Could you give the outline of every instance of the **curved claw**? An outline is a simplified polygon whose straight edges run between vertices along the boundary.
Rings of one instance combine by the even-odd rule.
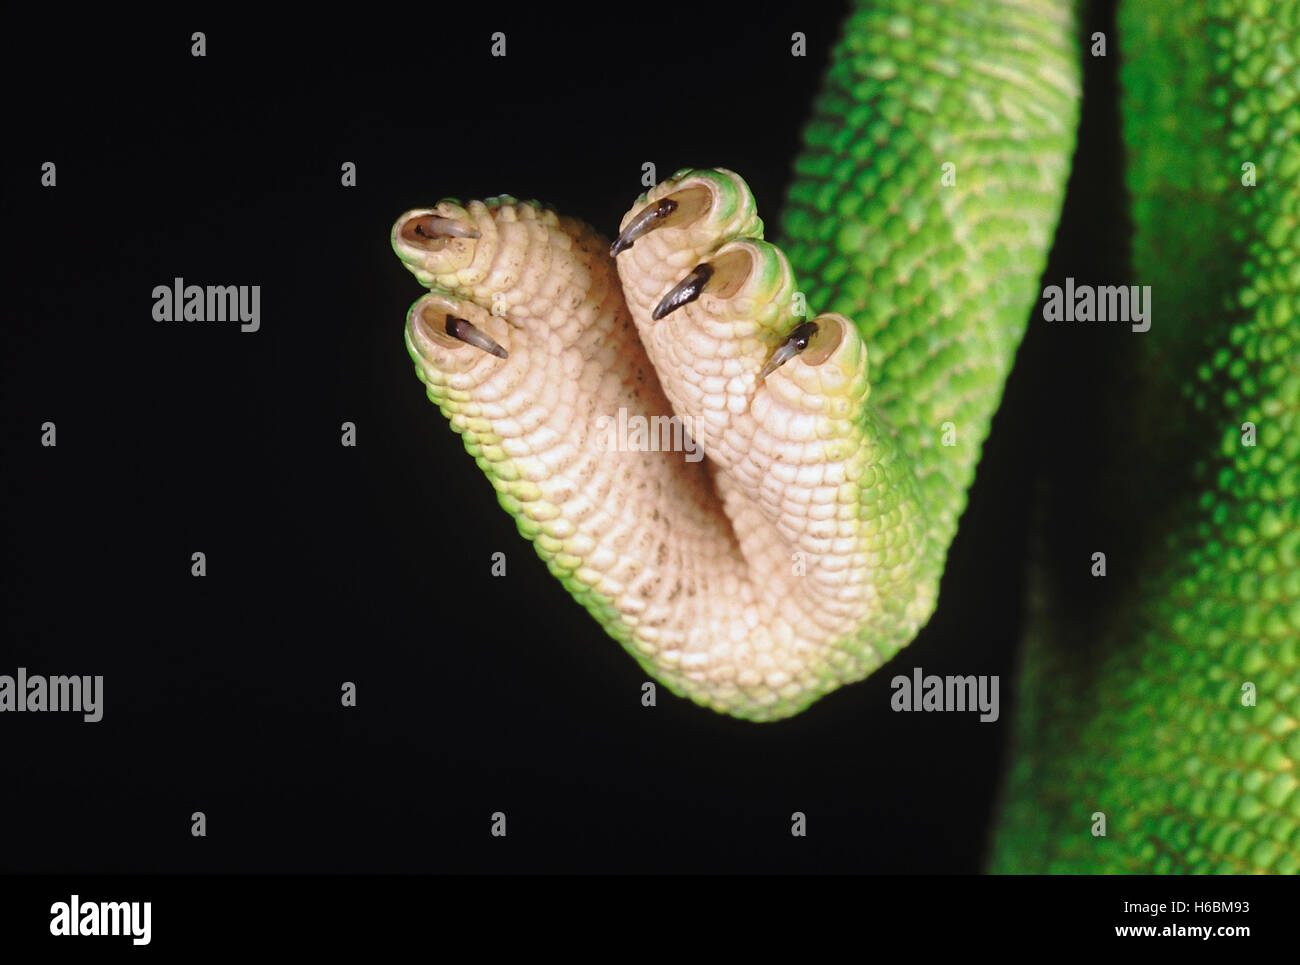
[[[509,358],[507,351],[489,336],[465,319],[450,315],[446,315],[445,330],[448,335],[458,340],[474,346],[501,359]]]
[[[758,376],[759,380],[763,380],[777,369],[806,349],[810,341],[818,333],[818,324],[813,321],[808,321],[799,325],[784,339],[761,369]]]
[[[694,301],[698,298],[713,275],[715,270],[709,262],[703,262],[695,268],[663,297],[652,312],[652,318],[657,322],[681,306]]]
[[[664,220],[678,208],[678,203],[671,198],[664,197],[657,204],[648,206],[635,217],[613,243],[610,248],[610,256],[616,256],[633,245],[635,241],[662,224]]]

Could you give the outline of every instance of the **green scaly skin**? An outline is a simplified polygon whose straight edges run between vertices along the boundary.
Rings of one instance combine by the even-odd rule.
[[[997,871],[1087,873],[1168,872],[1300,872],[1300,392],[1300,2],[1123,3],[1119,18],[1127,176],[1135,226],[1134,279],[1152,286],[1155,320],[1141,340],[1147,384],[1133,414],[1144,419],[1115,431],[1140,435],[1142,452],[1119,467],[1131,477],[1143,556],[1125,568],[1141,576],[1100,612],[1088,613],[1047,581],[1037,581],[1022,666],[1013,764],[993,842],[991,867]],[[1092,835],[1096,811],[1106,817],[1106,836]],[[1256,427],[1255,446],[1243,445],[1243,423]],[[1242,185],[1246,162],[1255,167],[1256,186]],[[1253,686],[1254,706],[1242,701]]]
[[[854,318],[871,352],[872,400],[897,433],[924,488],[935,542],[946,549],[956,530],[983,441],[1028,319],[1061,207],[1078,117],[1079,71],[1074,19],[1070,4],[1045,0],[1000,4],[973,1],[929,5],[903,1],[863,4],[849,17],[808,127],[782,223],[787,252],[813,303]],[[952,422],[956,446],[943,445],[944,424]]]
[[[869,675],[908,642],[931,615],[939,576],[1014,355],[1036,305],[1073,151],[1079,99],[1079,37],[1069,0],[859,3],[834,50],[782,219],[784,251],[765,244],[748,189],[730,172],[682,172],[636,201],[621,227],[666,198],[681,210],[611,261],[591,229],[508,199],[411,211],[394,225],[394,250],[431,293],[412,307],[406,337],[418,374],[552,571],[652,676],[707,708],[760,721],[796,714],[829,690]],[[1154,373],[1141,410],[1162,417],[1148,429],[1160,472],[1185,467],[1149,505],[1146,577],[1098,621],[1081,625],[1045,579],[1034,582],[1014,758],[993,843],[992,867],[999,871],[1300,870],[1297,661],[1300,656],[1299,350],[1300,16],[1297,3],[1169,2],[1127,5],[1122,16],[1126,135],[1135,226],[1134,281],[1152,286],[1158,314],[1145,338]],[[591,448],[593,420],[615,409],[688,418],[708,462],[692,467],[650,453],[620,460]],[[649,310],[697,264],[720,264],[740,246],[754,271],[719,273],[713,290],[657,321]],[[762,379],[758,371],[795,326],[794,290],[825,311],[809,349]],[[450,315],[466,319],[509,351],[508,362],[439,334]],[[433,217],[479,234],[429,242],[401,234],[415,219]],[[1259,186],[1237,185],[1242,160],[1256,164]],[[1256,448],[1238,444],[1244,421],[1259,427]],[[1095,811],[1108,815],[1108,836],[1092,836]],[[1253,708],[1238,699],[1247,680],[1259,695]],[[1098,639],[1079,647],[1079,625],[1097,629]],[[808,557],[808,572],[791,572],[790,558]],[[707,186],[708,207],[685,214]]]

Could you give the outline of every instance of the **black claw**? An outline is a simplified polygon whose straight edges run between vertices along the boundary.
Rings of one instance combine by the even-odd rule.
[[[802,352],[807,346],[812,338],[818,332],[818,325],[813,321],[806,321],[797,326],[786,339],[785,342],[792,343],[798,352]]]
[[[623,251],[631,247],[636,240],[660,225],[667,216],[677,209],[678,202],[669,198],[663,198],[655,205],[648,206],[636,215],[627,227],[611,245],[610,254],[615,257]]]
[[[782,365],[807,348],[808,344],[818,331],[818,325],[813,321],[808,321],[800,324],[783,340],[760,371],[759,380],[764,379]]]
[[[662,298],[652,313],[652,318],[657,321],[665,317],[676,309],[697,299],[714,273],[714,267],[706,262],[700,264]]]
[[[458,340],[474,346],[499,358],[504,359],[508,358],[507,351],[487,335],[465,319],[447,315],[445,323],[445,330],[448,335]]]

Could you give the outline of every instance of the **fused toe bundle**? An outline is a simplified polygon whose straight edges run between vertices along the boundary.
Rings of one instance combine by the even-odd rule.
[[[406,212],[392,228],[393,250],[429,292],[408,313],[407,344],[418,375],[551,570],[648,672],[669,688],[715,710],[757,720],[788,716],[839,685],[863,678],[911,638],[933,609],[938,572],[915,479],[868,404],[867,351],[854,324],[841,314],[807,318],[789,262],[779,248],[765,241],[752,193],[734,172],[683,171],[646,194],[629,211],[613,244],[584,224],[507,197]],[[672,427],[672,432],[628,433],[628,426]]]

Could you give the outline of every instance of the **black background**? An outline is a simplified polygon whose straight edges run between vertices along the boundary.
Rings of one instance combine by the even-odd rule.
[[[1095,418],[1113,356],[1136,340],[1031,323],[948,562],[936,617],[888,668],[777,725],[734,722],[659,691],[657,708],[640,706],[641,670],[550,577],[417,382],[401,336],[405,310],[423,291],[389,250],[388,229],[398,213],[445,197],[537,196],[611,234],[638,193],[644,161],[665,177],[684,165],[728,166],[747,178],[773,230],[805,119],[845,8],[837,3],[772,10],[746,5],[502,9],[485,4],[281,22],[204,12],[75,21],[53,9],[25,14],[2,39],[7,96],[3,181],[5,294],[0,375],[4,581],[0,597],[0,673],[104,674],[104,720],[89,725],[72,713],[0,716],[2,869],[28,871],[818,870],[904,872],[978,872],[1010,732],[1028,529],[1035,495],[1055,501],[1107,445]],[[1080,150],[1047,278],[1122,278],[1126,252],[1111,10],[1102,3],[1081,27],[1107,31],[1112,56],[1088,58]],[[1001,674],[1002,718],[891,713],[889,678],[917,666],[929,673]],[[245,335],[232,323],[153,321],[152,289],[179,276],[194,285],[261,285],[261,331]],[[1049,531],[1054,556],[1085,561],[1095,545],[1087,493]],[[509,837],[489,836],[490,813],[507,812]],[[341,682],[357,683],[359,707],[340,707]],[[57,163],[57,188],[40,187],[41,162]],[[208,837],[190,837],[191,812],[206,812]],[[340,446],[341,422],[357,423],[358,447]],[[808,837],[789,835],[794,810],[808,814]],[[357,187],[339,186],[342,162],[357,163]],[[207,57],[190,57],[192,31],[206,32]],[[39,445],[44,421],[57,423],[57,449]],[[189,575],[194,551],[207,553],[207,578]],[[508,577],[490,576],[490,556],[507,553]],[[808,56],[790,56],[792,32],[807,34]],[[507,34],[507,57],[489,56],[495,30]],[[1077,567],[1077,593],[1089,593],[1086,564]]]

